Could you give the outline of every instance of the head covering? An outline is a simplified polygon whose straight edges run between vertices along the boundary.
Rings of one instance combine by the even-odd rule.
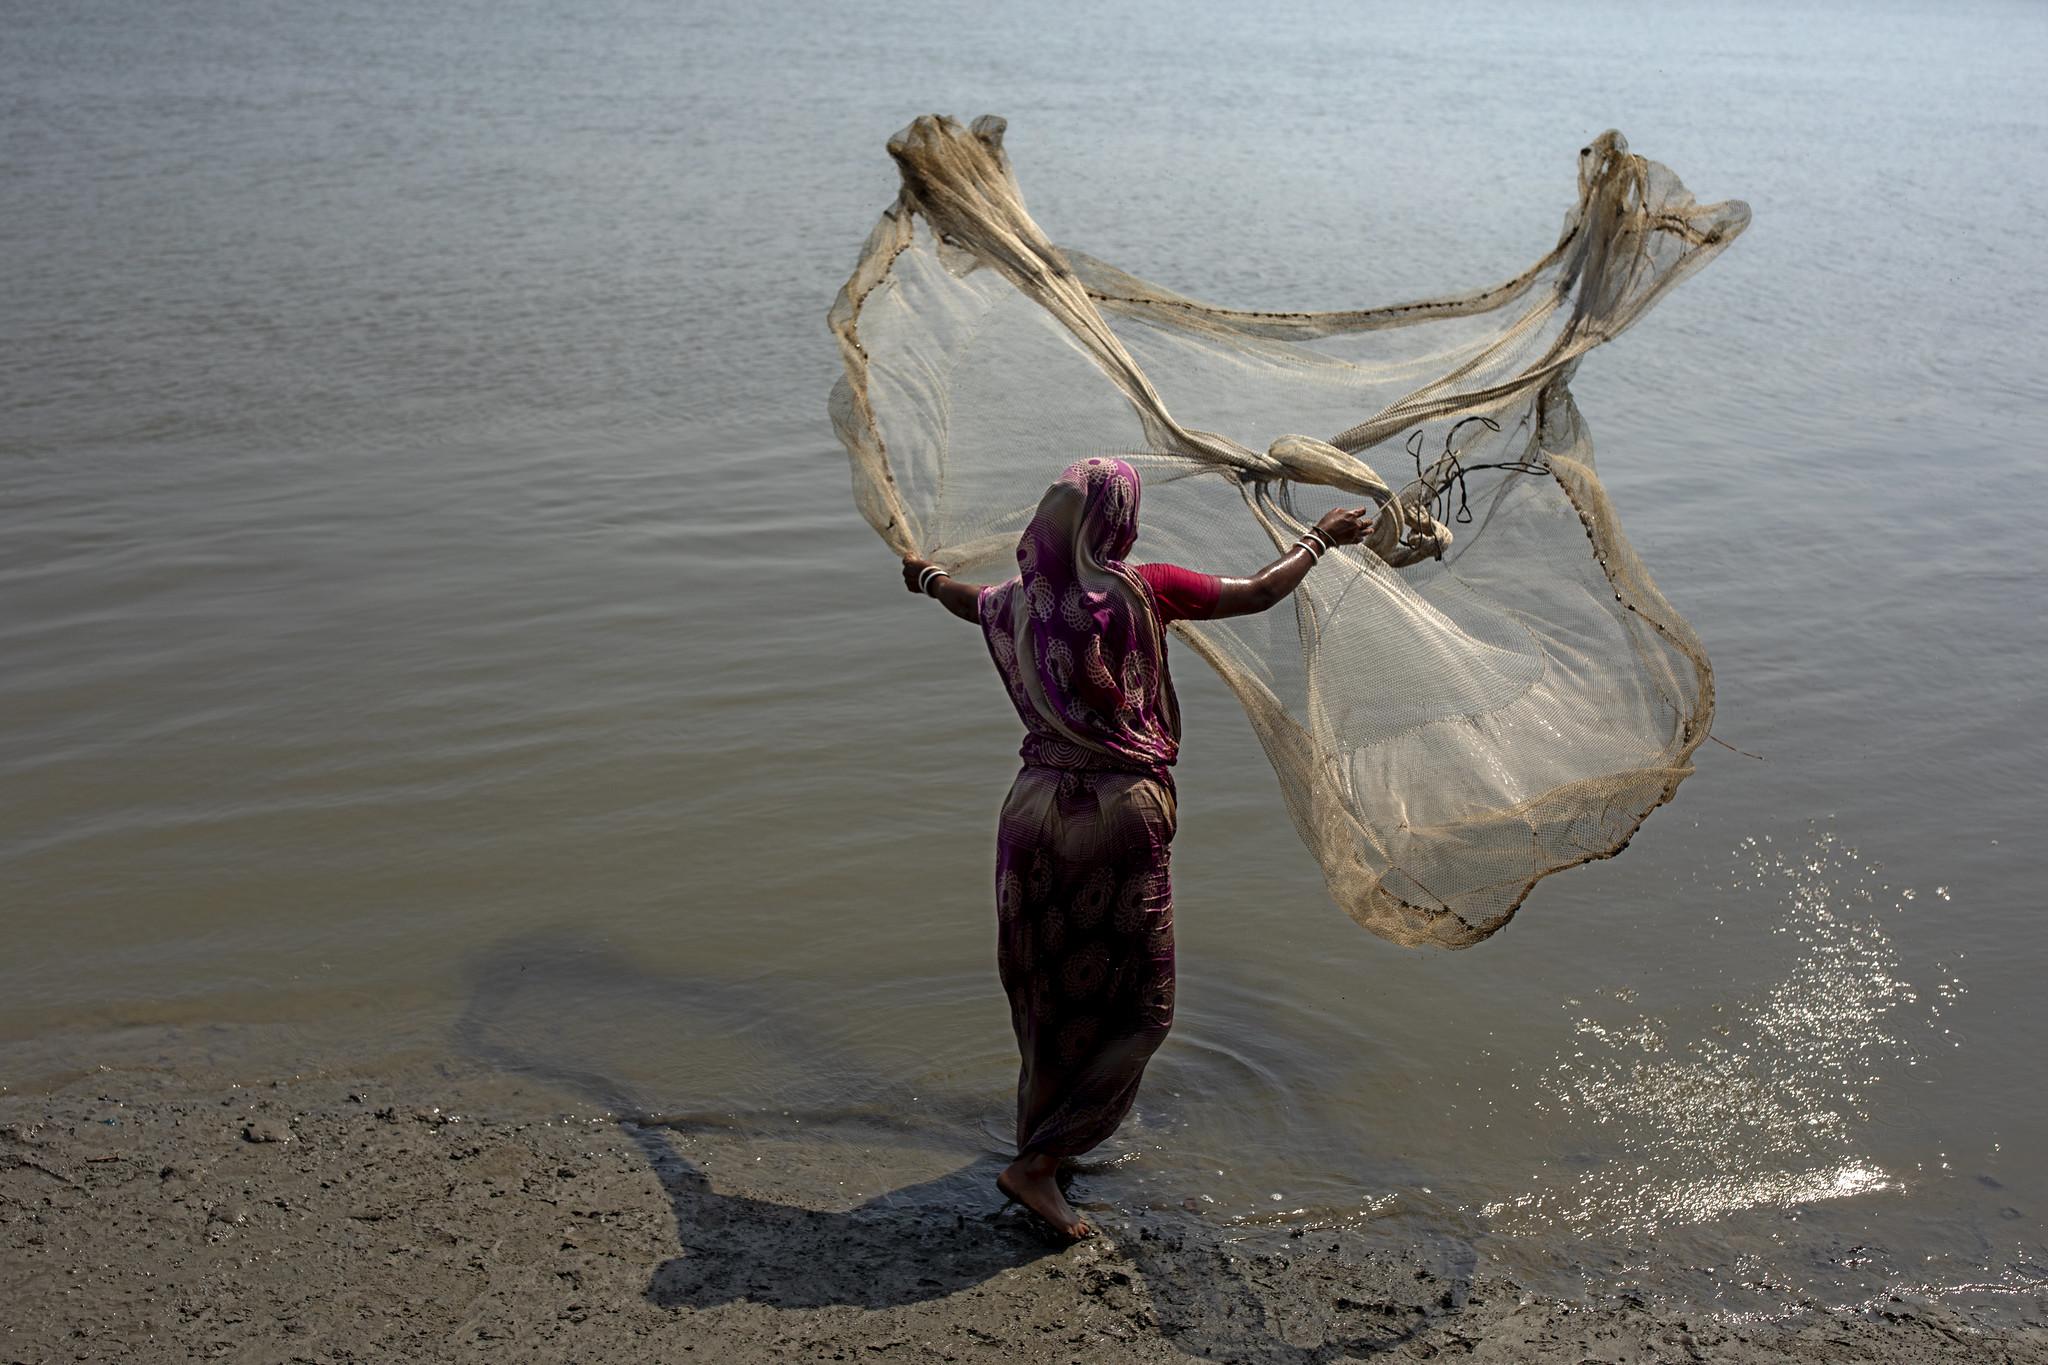
[[[983,592],[979,615],[990,650],[1029,732],[1023,752],[1026,761],[1059,768],[1101,768],[1162,773],[1177,757],[1179,726],[1177,708],[1165,667],[1163,632],[1144,581],[1122,561],[1136,542],[1141,485],[1137,470],[1121,459],[1101,458],[1074,462],[1048,490],[1017,545],[1020,576]]]

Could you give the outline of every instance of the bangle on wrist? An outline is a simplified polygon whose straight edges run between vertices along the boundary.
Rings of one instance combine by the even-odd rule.
[[[932,595],[931,590],[932,586],[938,579],[952,577],[947,571],[935,565],[928,565],[919,573],[918,590],[928,596]]]

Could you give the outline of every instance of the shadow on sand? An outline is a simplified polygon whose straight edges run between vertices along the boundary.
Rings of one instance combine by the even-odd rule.
[[[678,1145],[795,1150],[812,1137],[844,1147],[910,1145],[929,1155],[937,1135],[955,1149],[979,1144],[982,1114],[969,1099],[920,1096],[921,1127],[893,1119],[886,1108],[886,1084],[770,984],[654,974],[598,944],[559,931],[501,942],[472,961],[469,1004],[454,1029],[460,1054],[493,1069],[534,1077],[605,1107],[660,1182],[672,1209],[679,1253],[652,1270],[645,1297],[664,1309],[704,1309],[743,1300],[792,1310],[842,1305],[879,1310],[941,1299],[1062,1251],[1017,1210],[998,1215],[993,1179],[1008,1157],[986,1151],[943,1175],[888,1190],[840,1212],[717,1190],[710,1173]],[[1191,1354],[1309,1365],[1388,1350],[1420,1331],[1436,1308],[1397,1305],[1385,1291],[1392,1283],[1403,1300],[1441,1292],[1442,1280],[1417,1290],[1407,1267],[1358,1293],[1378,1292],[1371,1322],[1331,1320],[1332,1289],[1368,1272],[1358,1260],[1337,1258],[1343,1234],[1317,1233],[1331,1259],[1309,1274],[1280,1255],[1263,1255],[1188,1218],[1141,1212],[1107,1218],[1106,1234],[1065,1262],[1098,1303],[1125,1310],[1135,1332],[1159,1334]],[[660,1114],[618,1076],[629,1075],[652,1028],[668,1039],[721,1038],[741,1026],[775,1089],[793,1102],[772,1119]],[[872,1109],[829,1107],[848,1095],[878,1097]]]

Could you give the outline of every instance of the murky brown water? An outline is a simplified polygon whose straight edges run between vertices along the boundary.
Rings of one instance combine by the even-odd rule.
[[[1318,1215],[1463,1246],[1540,1278],[1763,1311],[1923,1286],[2009,1310],[2048,1274],[2048,1018],[2040,1004],[2044,696],[2043,279],[2026,252],[2044,207],[2043,13],[2025,5],[1914,9],[1408,7],[1385,13],[1140,9],[1123,21],[852,6],[827,23],[768,5],[716,15],[620,1],[575,19],[503,5],[329,12],[128,5],[12,14],[1,54],[7,305],[0,313],[0,1079],[16,1087],[100,1061],[225,1046],[221,1026],[292,1063],[405,1053],[515,1066],[628,1104],[831,1138],[834,1115],[880,1112],[965,1149],[1002,1144],[1013,1058],[993,969],[992,820],[1012,770],[1016,725],[972,633],[901,595],[890,559],[853,513],[822,403],[835,366],[822,314],[895,177],[881,141],[919,111],[1002,112],[1034,212],[1056,237],[1161,281],[1220,281],[1243,304],[1370,302],[1504,277],[1551,242],[1584,137],[1612,124],[1707,196],[1750,199],[1757,225],[1729,254],[1583,371],[1578,389],[1631,536],[1717,661],[1721,735],[1767,761],[1717,750],[1620,860],[1547,881],[1509,931],[1468,954],[1409,954],[1363,936],[1327,903],[1235,704],[1188,662],[1180,845],[1181,1021],[1092,1198],[1203,1207],[1210,1218]]]

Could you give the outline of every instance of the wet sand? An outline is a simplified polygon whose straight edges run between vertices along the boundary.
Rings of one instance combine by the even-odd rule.
[[[524,1083],[483,1076],[422,1076],[395,1083],[324,1074],[241,1085],[173,1070],[99,1071],[51,1094],[0,1096],[0,1360],[209,1360],[240,1361],[491,1360],[1330,1361],[1369,1357],[1511,1361],[2048,1361],[2048,1328],[1977,1331],[1941,1305],[1894,1300],[1861,1315],[1815,1314],[1778,1324],[1664,1316],[1631,1302],[1584,1306],[1541,1297],[1423,1247],[1405,1255],[1363,1246],[1349,1233],[1283,1225],[1233,1240],[1192,1213],[1094,1211],[1104,1235],[1074,1248],[1053,1247],[989,1192],[997,1161],[881,1146],[883,1166],[842,1163],[836,1181],[810,1143],[684,1121],[629,1121]],[[843,1201],[819,1201],[814,1191],[842,1187]]]

